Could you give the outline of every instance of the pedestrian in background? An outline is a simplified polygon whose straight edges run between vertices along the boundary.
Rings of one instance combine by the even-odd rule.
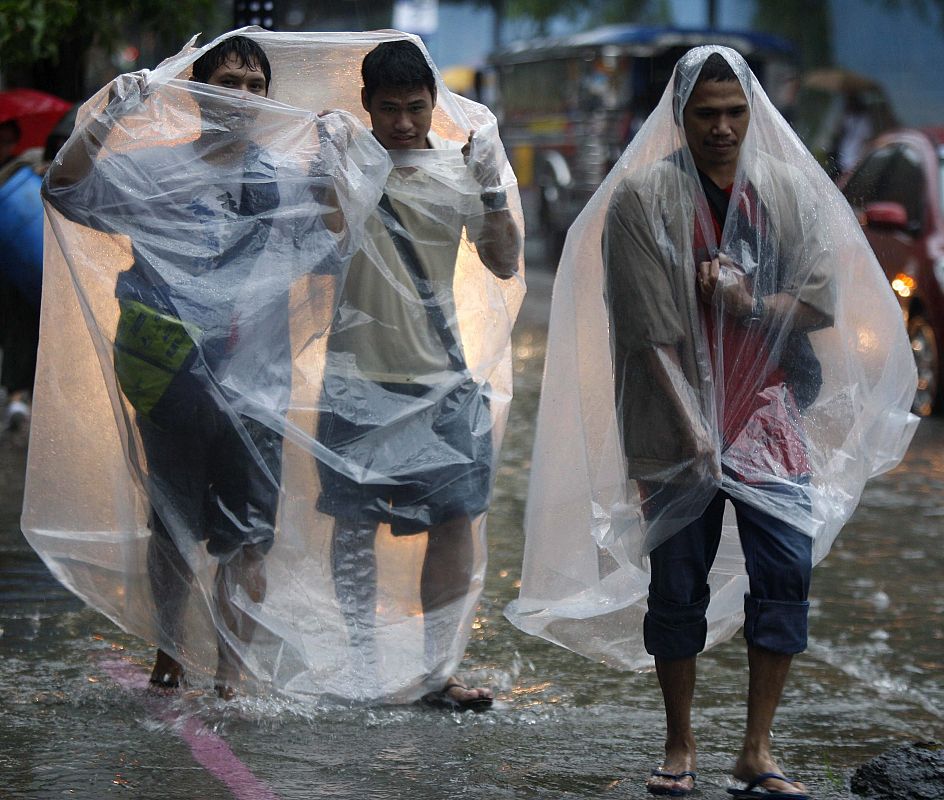
[[[27,427],[29,423],[39,335],[39,319],[42,264],[42,208],[39,196],[39,173],[42,169],[41,152],[37,149],[30,149],[17,156],[13,154],[21,140],[21,128],[14,118],[0,122],[0,266],[0,393],[0,433],[5,430],[18,431]]]

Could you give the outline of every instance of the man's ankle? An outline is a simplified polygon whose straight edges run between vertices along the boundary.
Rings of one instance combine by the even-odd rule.
[[[162,650],[158,649],[150,678],[150,682],[163,687],[172,688],[179,686],[184,671],[182,665],[172,657]]]

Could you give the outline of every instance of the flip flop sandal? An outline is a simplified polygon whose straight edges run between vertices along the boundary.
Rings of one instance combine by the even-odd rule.
[[[646,788],[649,793],[654,795],[679,797],[689,795],[694,789],[694,784],[697,779],[697,773],[692,771],[685,771],[678,773],[672,773],[664,771],[660,769],[651,769],[651,775],[655,777],[659,777],[675,781],[680,781],[684,778],[689,777],[693,780],[692,788],[676,788],[653,786],[647,784]]]
[[[771,779],[782,781],[789,784],[795,784],[796,782],[778,773],[769,772],[756,775],[743,789],[728,788],[727,792],[737,798],[758,798],[762,800],[812,800],[809,794],[800,792],[793,793],[776,790],[769,790],[760,785],[765,781]]]
[[[173,676],[167,672],[162,678],[154,677],[149,678],[147,687],[147,691],[152,694],[161,696],[174,694],[180,689],[183,678],[182,671],[179,675]]]

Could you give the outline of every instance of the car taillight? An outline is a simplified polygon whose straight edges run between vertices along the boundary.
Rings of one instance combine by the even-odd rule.
[[[915,279],[911,276],[904,273],[898,273],[891,282],[891,286],[898,295],[903,298],[907,298],[912,295],[917,285]],[[937,267],[934,268],[937,272]]]

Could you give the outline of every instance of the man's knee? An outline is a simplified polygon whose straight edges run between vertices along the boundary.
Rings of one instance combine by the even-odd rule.
[[[763,600],[804,602],[808,599],[812,569],[812,538],[784,521],[746,504],[735,505],[738,511],[738,521],[752,597]]]
[[[761,600],[789,602],[804,602],[808,599],[812,570],[812,539],[798,532],[792,531],[765,552],[758,552],[748,563],[751,596]]]

